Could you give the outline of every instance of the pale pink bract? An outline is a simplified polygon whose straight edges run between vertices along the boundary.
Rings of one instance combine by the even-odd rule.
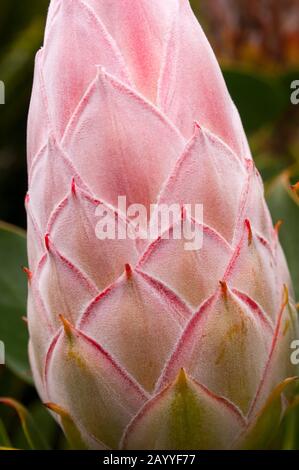
[[[32,276],[29,286],[28,313],[30,340],[29,350],[34,379],[42,400],[54,411],[71,442],[78,447],[96,448],[203,449],[248,446],[261,413],[274,388],[296,373],[290,361],[290,344],[298,329],[288,269],[264,199],[262,182],[253,162],[238,113],[230,97],[217,62],[205,36],[186,0],[51,0],[43,48],[37,53],[33,90],[28,123],[28,157],[29,189],[26,201],[28,217],[28,252]],[[101,203],[114,218],[118,195],[126,195],[128,203],[203,204],[205,221],[192,221],[203,226],[203,248],[197,252],[184,251],[183,240],[157,238],[146,247],[133,240],[100,240],[95,236],[96,208]],[[124,214],[116,214],[123,225],[128,224]]]

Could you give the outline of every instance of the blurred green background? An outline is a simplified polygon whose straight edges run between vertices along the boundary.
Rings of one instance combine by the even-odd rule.
[[[290,100],[292,80],[299,79],[299,0],[266,0],[262,1],[246,0],[191,0],[192,5],[205,30],[221,64],[228,87],[239,110],[248,136],[255,161],[264,179],[267,197],[274,221],[283,220],[280,236],[291,268],[297,299],[299,299],[299,232],[298,191],[290,186],[299,180],[299,105],[293,105]],[[0,78],[6,85],[6,104],[0,106],[0,220],[25,228],[24,196],[27,188],[26,161],[26,124],[33,74],[34,54],[42,44],[48,0],[1,0],[0,29]],[[2,223],[0,229],[0,339],[6,342],[6,367],[0,366],[0,396],[12,396],[28,407],[30,414],[13,403],[0,400],[0,446],[24,448],[66,448],[66,443],[54,421],[40,403],[32,386],[26,350],[27,336],[26,323],[20,318],[26,315],[26,280],[20,265],[26,265],[25,233]],[[285,448],[299,448],[299,421],[292,417],[281,445]],[[39,434],[39,428],[43,431],[43,440]]]

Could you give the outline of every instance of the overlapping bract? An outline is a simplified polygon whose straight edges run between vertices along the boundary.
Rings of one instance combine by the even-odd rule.
[[[288,269],[264,200],[262,183],[252,160],[240,119],[228,93],[218,65],[209,45],[186,0],[52,0],[49,11],[44,47],[38,52],[28,127],[29,191],[26,200],[28,216],[28,251],[32,275],[29,288],[28,310],[31,364],[36,384],[43,401],[60,416],[60,422],[71,441],[88,448],[226,448],[238,445],[254,425],[275,386],[295,373],[289,361],[289,345],[298,330]],[[204,204],[204,220],[191,220],[203,229],[203,248],[197,251],[185,251],[184,240],[159,238],[144,246],[133,240],[100,240],[95,236],[96,208],[100,204],[126,228],[128,222],[124,214],[116,213],[117,197],[124,194],[129,204]]]

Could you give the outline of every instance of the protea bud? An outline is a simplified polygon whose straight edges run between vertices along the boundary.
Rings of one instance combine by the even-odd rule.
[[[36,385],[43,400],[57,415],[73,446],[93,448],[116,448],[199,449],[258,446],[257,436],[268,437],[274,427],[271,419],[281,412],[281,393],[294,374],[290,358],[290,344],[295,335],[297,324],[288,269],[264,200],[262,183],[252,160],[240,119],[229,95],[212,51],[186,0],[51,0],[44,46],[37,54],[34,84],[29,119],[28,146],[29,192],[27,197],[29,258],[31,273],[28,307],[31,363]],[[147,209],[152,205],[203,204],[203,217],[194,217],[184,211],[152,241],[126,236],[102,239],[96,236],[99,208],[104,209],[106,221],[116,221],[123,234],[132,222],[117,206],[120,195],[131,205],[138,203]],[[192,251],[185,249],[185,240],[170,235],[186,219],[203,233],[203,247]]]

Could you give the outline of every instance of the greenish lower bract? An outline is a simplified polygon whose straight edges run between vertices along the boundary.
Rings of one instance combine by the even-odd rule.
[[[205,409],[201,409],[197,401],[194,393],[185,378],[186,377],[180,377],[174,387],[174,394],[171,406],[169,421],[169,441],[170,449],[176,449],[180,450],[189,449],[212,448],[214,442],[213,429],[210,429],[208,435],[203,435],[201,432],[201,423],[204,417]]]

